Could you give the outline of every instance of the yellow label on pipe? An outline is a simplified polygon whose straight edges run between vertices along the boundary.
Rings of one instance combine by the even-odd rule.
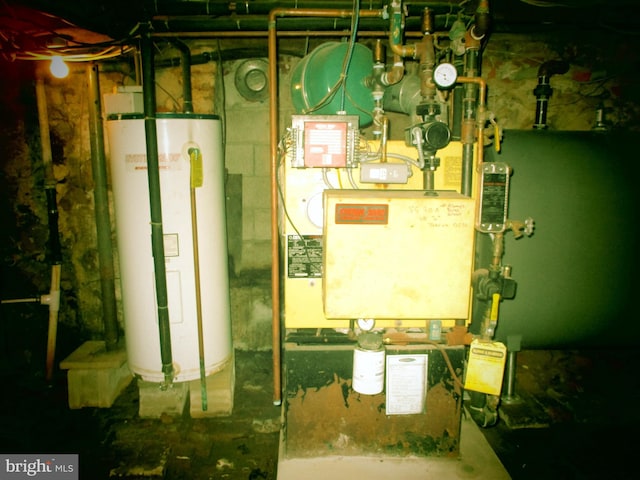
[[[492,296],[492,303],[490,315],[490,320],[495,323],[498,319],[498,314],[500,299],[500,294],[495,292]]]
[[[200,150],[196,148],[191,148],[189,151],[190,159],[191,177],[190,175],[191,188],[195,188],[202,187],[203,183],[203,168],[202,155]]]

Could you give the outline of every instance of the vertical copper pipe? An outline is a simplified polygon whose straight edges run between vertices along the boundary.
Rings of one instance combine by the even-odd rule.
[[[280,405],[282,400],[281,363],[281,335],[280,312],[280,273],[278,211],[278,189],[277,180],[278,158],[277,152],[279,124],[278,107],[278,91],[277,74],[278,70],[277,37],[277,18],[286,16],[297,17],[308,17],[349,18],[354,13],[350,10],[332,9],[283,9],[277,8],[270,11],[268,19],[268,50],[269,72],[269,126],[270,148],[270,171],[271,179],[270,183],[271,203],[271,243],[272,265],[271,277],[272,293],[272,335],[274,390],[273,401],[274,405]],[[383,10],[364,10],[359,12],[360,17],[382,17]]]
[[[270,185],[271,199],[271,244],[272,266],[271,276],[272,294],[272,348],[274,384],[273,401],[274,405],[280,405],[282,396],[281,391],[281,354],[280,307],[279,294],[280,290],[279,271],[279,242],[278,219],[277,156],[278,134],[278,121],[277,49],[276,20],[279,10],[275,9],[269,14],[268,31],[269,86],[269,99],[270,105],[269,109],[270,143],[270,169],[271,181]]]
[[[474,83],[478,85],[479,89],[479,101],[478,110],[476,115],[477,125],[477,141],[478,145],[477,150],[477,163],[480,164],[483,162],[483,150],[484,146],[483,142],[485,114],[486,108],[486,83],[484,79],[480,77],[458,77],[457,81],[460,83]]]

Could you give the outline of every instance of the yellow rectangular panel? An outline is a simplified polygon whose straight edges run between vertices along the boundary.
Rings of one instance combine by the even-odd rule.
[[[473,251],[474,225],[474,200],[451,191],[377,190],[324,190],[323,307],[326,318],[425,319],[466,319],[468,315]]]
[[[503,343],[497,342],[487,342],[476,339],[470,344],[468,367],[465,380],[465,389],[493,395],[500,395],[503,378],[506,359],[507,349]]]

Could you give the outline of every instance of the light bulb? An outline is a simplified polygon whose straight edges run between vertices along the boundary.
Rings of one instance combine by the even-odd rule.
[[[53,76],[57,78],[64,78],[68,75],[69,69],[67,65],[61,56],[53,56],[51,61],[50,70]]]

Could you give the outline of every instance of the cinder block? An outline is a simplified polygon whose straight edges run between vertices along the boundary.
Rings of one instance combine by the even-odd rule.
[[[137,383],[139,391],[139,416],[142,418],[158,418],[164,415],[175,417],[183,415],[188,397],[188,393],[189,389],[188,382],[173,383],[165,387],[160,383],[150,382],[139,380]]]
[[[68,386],[68,401],[70,409],[79,409],[85,407],[92,407],[109,408],[120,394],[129,384],[133,378],[126,361],[126,352],[123,348],[119,348],[114,351],[107,351],[103,341],[87,341],[60,363],[60,368],[68,370],[67,374]]]
[[[190,414],[192,418],[218,417],[230,415],[233,409],[233,405],[235,385],[235,358],[233,355],[231,359],[223,369],[216,373],[206,377],[206,410],[202,409],[203,403],[202,386],[200,378],[189,382],[190,392]]]

